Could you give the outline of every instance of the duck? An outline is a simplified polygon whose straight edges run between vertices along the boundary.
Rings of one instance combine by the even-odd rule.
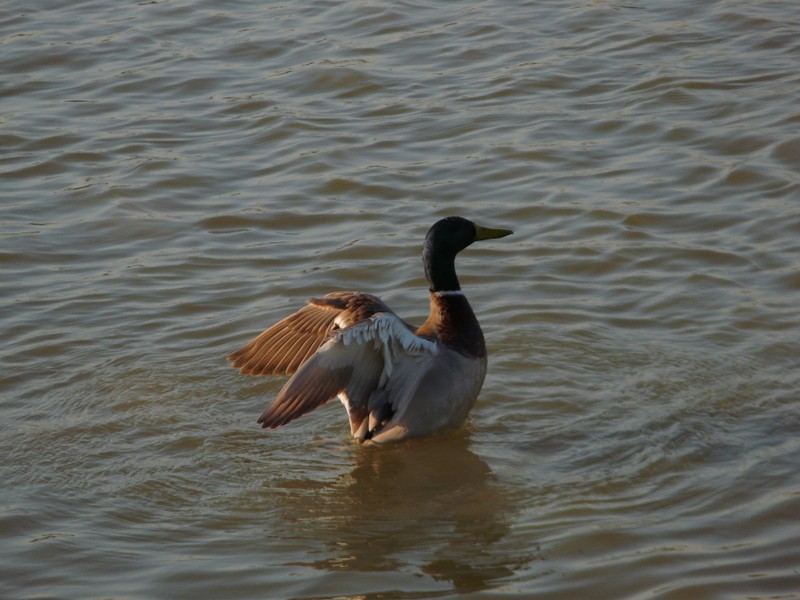
[[[277,429],[338,397],[346,409],[352,437],[359,442],[387,443],[425,436],[463,424],[482,387],[487,369],[487,349],[482,329],[460,285],[455,268],[456,255],[475,242],[505,237],[513,233],[510,229],[484,227],[460,216],[450,216],[436,221],[426,233],[422,254],[424,272],[429,288],[429,314],[422,325],[415,327],[404,321],[377,296],[362,292],[336,291],[309,300],[305,306],[274,324],[227,358],[244,375],[291,376],[257,420],[263,429]]]

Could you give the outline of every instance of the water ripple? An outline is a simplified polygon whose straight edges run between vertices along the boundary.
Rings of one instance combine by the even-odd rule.
[[[0,36],[7,76],[0,82],[0,172],[4,193],[0,214],[2,408],[0,577],[5,595],[152,597],[352,597],[796,597],[798,430],[798,209],[797,17],[785,3],[680,2],[661,5],[479,2],[442,8],[431,2],[212,3],[205,1],[121,5],[90,1],[57,7],[15,2],[0,7]],[[447,213],[515,229],[514,237],[468,249],[457,261],[463,285],[483,325],[490,350],[490,372],[468,427],[437,438],[379,452],[349,444],[340,406],[327,406],[278,432],[262,433],[253,421],[283,380],[242,378],[225,365],[224,355],[312,296],[343,287],[378,293],[412,323],[424,319],[428,302],[419,257],[425,229]]]

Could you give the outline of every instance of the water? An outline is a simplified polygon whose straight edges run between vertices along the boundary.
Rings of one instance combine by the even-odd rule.
[[[800,412],[800,110],[800,15],[794,2],[351,2],[267,3],[253,2],[53,3],[9,1],[0,7],[3,66],[0,109],[2,212],[0,216],[0,420],[0,598],[800,598]],[[515,230],[515,236],[475,245],[458,258],[460,278],[486,332],[490,353],[488,379],[467,427],[442,436],[381,449],[351,443],[342,408],[331,404],[275,432],[262,432],[254,422],[283,380],[242,377],[225,364],[224,356],[310,297],[341,288],[379,293],[399,314],[418,324],[428,310],[419,254],[428,225],[448,213]]]

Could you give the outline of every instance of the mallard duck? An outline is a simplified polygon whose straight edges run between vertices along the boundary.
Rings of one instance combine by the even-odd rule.
[[[390,442],[425,435],[463,423],[484,382],[487,364],[484,336],[471,307],[460,287],[454,264],[456,254],[476,241],[499,238],[512,234],[512,230],[484,228],[462,217],[447,217],[436,222],[427,232],[423,249],[423,265],[430,292],[430,311],[426,321],[419,327],[413,327],[396,315],[380,298],[366,293],[337,291],[309,301],[306,306],[270,327],[228,358],[241,373],[253,375],[292,375],[257,421],[262,427],[272,429],[282,426],[338,396],[347,410],[352,436],[359,441]]]

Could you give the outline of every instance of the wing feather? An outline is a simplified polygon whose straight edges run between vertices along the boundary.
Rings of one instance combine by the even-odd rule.
[[[242,374],[259,375],[292,375],[337,330],[346,328],[378,313],[392,312],[379,298],[372,295],[355,292],[334,292],[322,297],[309,300],[309,304],[273,325],[228,357]]]
[[[293,373],[317,351],[318,345],[315,339],[308,339],[297,354],[292,362],[286,370]]]
[[[275,331],[272,336],[263,338],[259,345],[252,348],[251,354],[247,357],[247,361],[242,367],[242,372],[248,374],[268,374],[273,373],[278,374],[282,373],[277,368],[276,361],[283,356],[282,352],[286,342],[298,336],[289,329]]]
[[[315,409],[338,395],[344,395],[351,419],[352,431],[360,430],[362,420],[367,417],[370,397],[381,385],[385,385],[393,366],[401,355],[422,357],[437,352],[436,345],[432,342],[416,336],[407,324],[394,314],[381,312],[333,334],[308,360],[303,363],[258,420],[264,428],[275,428]]]

